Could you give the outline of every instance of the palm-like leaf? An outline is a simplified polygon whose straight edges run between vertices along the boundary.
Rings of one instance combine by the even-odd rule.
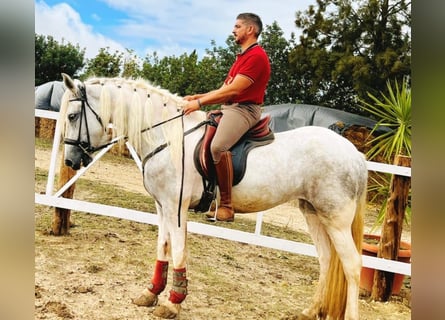
[[[376,117],[377,123],[371,132],[372,135],[379,127],[386,127],[392,130],[380,135],[368,142],[372,146],[367,153],[368,160],[375,158],[378,154],[382,156],[384,160],[391,164],[394,160],[394,157],[399,154],[409,156],[411,156],[411,92],[407,78],[404,78],[400,87],[396,81],[394,90],[389,81],[387,82],[388,94],[386,95],[382,93],[382,98],[380,99],[371,94],[367,94],[373,102],[373,104],[360,100],[361,107]],[[374,227],[374,229],[382,223],[385,215],[387,201],[390,192],[389,188],[391,176],[387,174],[381,175],[377,174],[377,177],[370,176],[370,183],[367,191],[374,195],[369,202],[377,202],[382,200],[380,208]],[[409,222],[411,215],[410,203],[406,209],[405,221]]]
[[[368,142],[373,147],[367,152],[368,159],[372,159],[379,154],[383,156],[386,161],[391,162],[396,154],[401,154],[411,156],[411,91],[409,87],[408,81],[405,77],[400,88],[398,82],[395,82],[395,91],[388,80],[387,84],[388,95],[382,94],[382,100],[369,93],[368,95],[374,103],[373,104],[360,100],[363,109],[374,115],[379,120],[371,133],[380,127],[388,127],[392,131],[380,135]]]

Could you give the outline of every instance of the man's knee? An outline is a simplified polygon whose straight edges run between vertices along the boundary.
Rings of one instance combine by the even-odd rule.
[[[219,162],[221,155],[221,151],[217,150],[211,149],[211,153],[213,161],[215,164]]]

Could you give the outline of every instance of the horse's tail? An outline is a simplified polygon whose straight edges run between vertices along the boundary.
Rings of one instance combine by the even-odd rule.
[[[343,319],[345,311],[347,299],[347,283],[342,264],[334,247],[331,242],[331,258],[328,272],[327,273],[327,278],[325,292],[325,300],[320,310],[321,314],[329,315],[333,319]],[[366,208],[366,192],[364,192],[357,200],[355,215],[351,227],[352,236],[358,252],[361,254],[362,250],[362,244],[364,223],[363,219]]]

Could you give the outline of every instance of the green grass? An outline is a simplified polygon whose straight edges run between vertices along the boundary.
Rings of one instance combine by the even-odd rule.
[[[52,139],[40,138],[36,137],[35,140],[35,148],[38,148],[46,150],[51,150],[53,145],[53,141]]]

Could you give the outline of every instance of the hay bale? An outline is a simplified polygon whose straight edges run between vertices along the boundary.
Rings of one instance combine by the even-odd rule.
[[[52,139],[54,138],[55,129],[57,121],[53,119],[49,119],[45,118],[35,117],[35,137],[41,138]]]
[[[355,125],[353,125],[344,130],[343,136],[354,144],[359,151],[365,154],[367,154],[369,151],[375,144],[370,142],[377,137],[372,135],[370,129],[366,127]],[[385,163],[383,156],[378,155],[372,159],[372,161]]]
[[[116,144],[110,149],[109,153],[115,155],[122,156],[128,158],[132,158],[130,153],[128,149],[124,146],[122,149]]]
[[[354,144],[359,151],[366,154],[370,149],[372,147],[369,143],[373,138],[374,140],[374,136],[369,133],[372,131],[365,127],[356,125],[353,125],[344,130],[343,135],[344,137]]]

